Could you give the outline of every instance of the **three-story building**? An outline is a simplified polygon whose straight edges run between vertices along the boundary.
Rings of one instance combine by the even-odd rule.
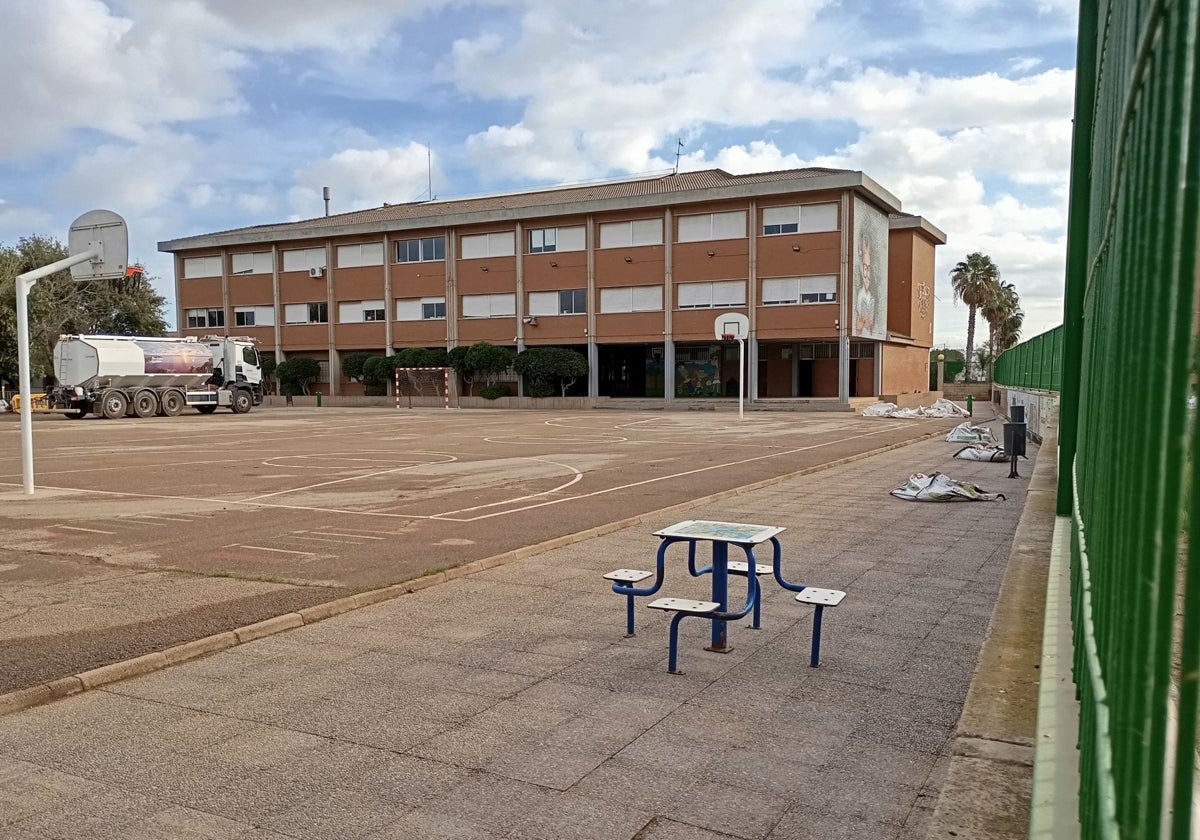
[[[738,347],[714,338],[714,319],[731,311],[748,316],[746,393],[749,399],[833,398],[924,392],[928,386],[928,362],[933,330],[934,251],[947,237],[923,218],[901,213],[899,200],[862,172],[816,168],[738,175],[711,170],[471,198],[399,204],[288,223],[263,225],[166,241],[158,249],[175,254],[176,297],[181,334],[248,334],[279,360],[302,354],[321,361],[327,394],[358,395],[362,387],[340,376],[340,359],[352,351],[389,354],[405,347],[451,347],[483,341],[520,350],[537,344],[571,347],[587,355],[590,373],[578,394],[670,400],[737,395]]]

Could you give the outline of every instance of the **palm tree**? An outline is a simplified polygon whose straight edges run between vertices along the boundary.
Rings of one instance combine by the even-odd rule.
[[[1000,277],[1000,271],[990,257],[980,252],[975,252],[968,255],[965,261],[960,261],[950,272],[951,283],[955,301],[961,300],[969,307],[966,357],[968,365],[967,380],[971,379],[970,365],[974,362],[974,340],[977,309],[991,297]]]
[[[979,308],[979,312],[989,324],[989,346],[989,368],[1001,351],[1008,348],[999,345],[997,338],[999,329],[1014,312],[1018,312],[1019,297],[1013,284],[998,279],[991,294]]]
[[[1023,324],[1024,314],[1020,308],[1016,308],[997,328],[996,334],[997,346],[1001,352],[1010,348],[1018,342]]]

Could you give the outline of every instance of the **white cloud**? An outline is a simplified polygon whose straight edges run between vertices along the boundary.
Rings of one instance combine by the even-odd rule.
[[[428,185],[431,177],[426,147],[414,142],[401,147],[373,149],[345,149],[326,159],[311,163],[295,172],[295,184],[288,194],[296,218],[310,218],[323,213],[322,188],[331,187],[331,212],[340,212],[391,203],[409,202],[428,196]],[[435,165],[431,175],[435,184],[443,179]]]

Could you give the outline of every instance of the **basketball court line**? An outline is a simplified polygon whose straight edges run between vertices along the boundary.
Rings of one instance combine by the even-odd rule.
[[[377,472],[341,478],[297,488],[283,490],[251,497],[240,501],[244,502],[253,502],[258,500],[286,494],[300,492],[352,481],[376,477],[411,470],[423,466],[430,466],[428,462],[414,464],[410,463],[405,466]],[[432,463],[441,464],[457,462],[459,458],[451,456],[446,456],[448,460]]]
[[[87,528],[62,524],[55,524],[47,527],[52,528],[91,533],[94,533],[110,535],[114,535],[118,532],[97,529]]]
[[[228,499],[137,493],[62,487],[43,487],[43,489],[127,498],[161,499],[175,501],[190,501],[216,505],[237,505],[287,510],[296,510],[363,517],[439,521],[465,523],[523,512],[541,507],[591,498],[651,484],[780,457],[870,437],[892,431],[894,426],[775,453],[769,453],[735,461],[731,461],[615,486],[583,494],[561,498],[473,517],[459,518],[450,515],[458,511],[447,511],[440,514],[421,515],[379,511],[361,511],[313,506],[267,503],[258,500],[279,494],[269,494],[249,499]],[[309,489],[363,477],[357,476],[298,489]],[[498,504],[512,504],[526,497],[507,500]],[[13,483],[0,483],[0,486],[21,486]],[[386,471],[382,474],[403,471],[398,469]]]

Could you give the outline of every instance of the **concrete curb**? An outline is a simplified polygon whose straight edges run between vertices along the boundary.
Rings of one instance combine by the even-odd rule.
[[[855,462],[943,435],[946,430],[940,429],[911,439],[791,472],[681,503],[612,522],[436,572],[411,580],[345,597],[171,647],[163,650],[0,695],[0,716],[30,708],[69,696],[201,658],[242,644],[318,622],[350,611],[388,601],[445,582],[638,525],[665,515],[745,494],[799,477]]]

